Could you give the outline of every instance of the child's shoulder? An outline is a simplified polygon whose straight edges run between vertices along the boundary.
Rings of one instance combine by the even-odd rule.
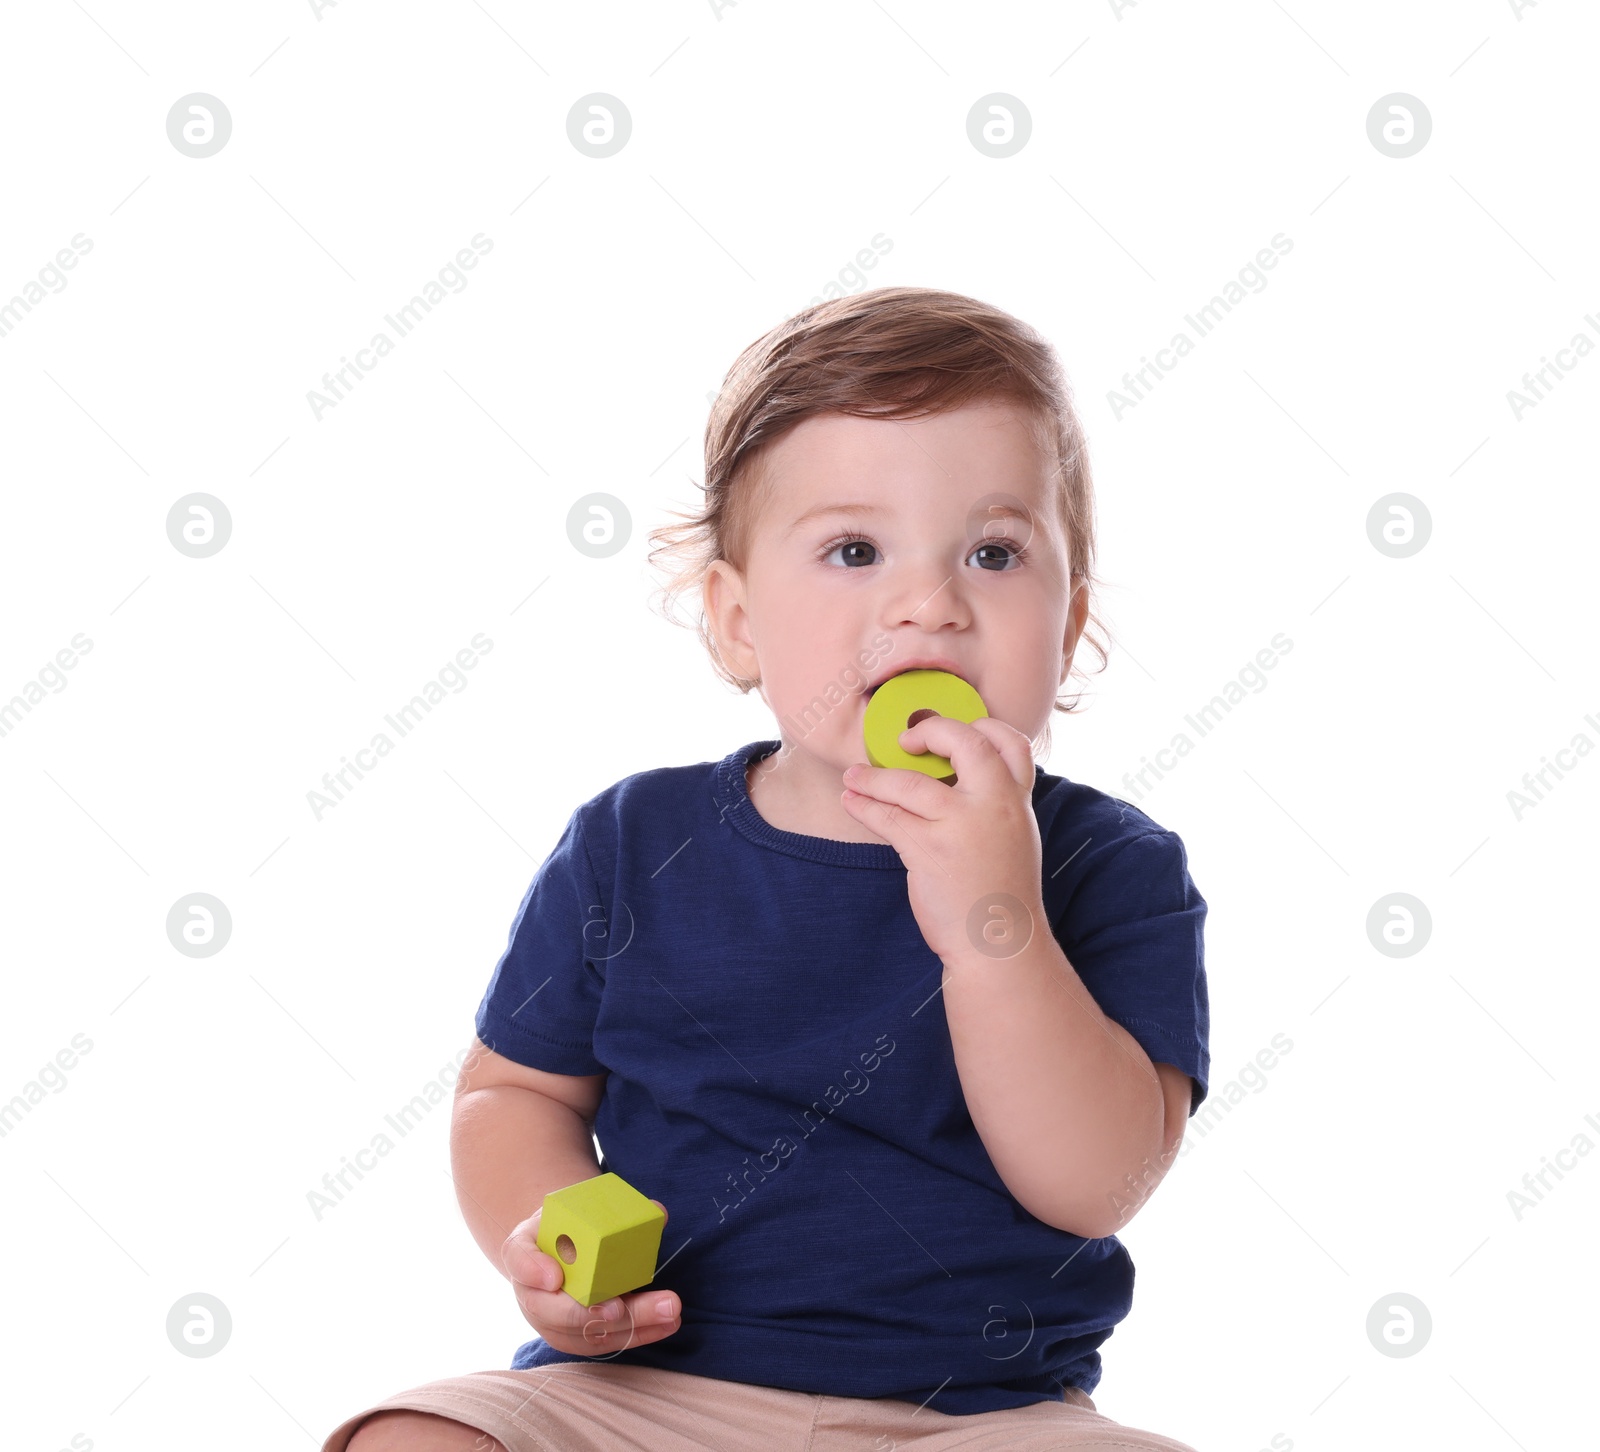
[[[1136,805],[1091,786],[1039,771],[1036,777],[1034,800],[1040,835],[1046,907],[1090,903],[1099,911],[1154,913],[1153,903],[1197,905],[1203,902],[1192,879],[1187,848],[1178,833],[1162,825]]]
[[[1086,783],[1073,781],[1037,768],[1033,801],[1043,843],[1060,845],[1070,840],[1072,845],[1092,846],[1100,852],[1115,850],[1140,837],[1174,838],[1178,837],[1137,806]]]
[[[727,791],[728,775],[737,758],[757,744],[753,743],[717,760],[704,760],[686,764],[644,768],[619,778],[579,803],[574,812],[586,831],[614,831],[625,822],[632,826],[665,819],[673,813],[681,823],[687,808],[719,798]]]

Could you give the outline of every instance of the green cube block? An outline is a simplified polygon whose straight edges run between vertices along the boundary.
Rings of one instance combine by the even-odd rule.
[[[540,1250],[556,1258],[564,1269],[563,1289],[586,1307],[649,1284],[653,1280],[666,1216],[652,1201],[614,1173],[608,1172],[550,1192],[544,1198],[536,1242]]]

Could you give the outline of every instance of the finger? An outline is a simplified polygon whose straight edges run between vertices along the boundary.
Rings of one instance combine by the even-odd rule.
[[[660,1288],[623,1294],[586,1306],[567,1291],[549,1289],[547,1285],[523,1282],[515,1284],[519,1302],[530,1319],[578,1333],[592,1322],[612,1327],[669,1325],[675,1323],[681,1314],[681,1302],[677,1294]]]
[[[843,778],[844,786],[852,792],[879,803],[889,803],[927,821],[937,820],[946,810],[949,787],[922,772],[906,768],[879,767],[858,763],[845,770]]]
[[[501,1260],[505,1273],[513,1283],[552,1292],[559,1291],[564,1283],[564,1271],[556,1259],[538,1248],[536,1240],[536,1223],[525,1222],[508,1237],[501,1249]]]
[[[640,1327],[674,1322],[680,1314],[681,1302],[674,1292],[658,1289],[626,1293],[597,1303],[590,1307],[581,1307],[576,1301],[571,1304],[584,1314],[579,1316],[580,1321],[585,1316],[599,1318],[609,1323],[626,1324],[630,1322]]]
[[[1034,760],[1032,742],[1024,733],[1007,723],[992,717],[981,717],[971,723],[972,727],[982,733],[994,746],[1010,770],[1015,781],[1031,790],[1036,780],[1036,765]]]
[[[644,1329],[625,1319],[613,1321],[601,1317],[595,1311],[581,1309],[576,1324],[555,1324],[541,1330],[541,1334],[572,1346],[580,1354],[587,1356],[612,1356],[639,1343],[645,1334]],[[657,1327],[650,1339],[660,1334]]]
[[[640,1327],[674,1324],[680,1319],[682,1307],[681,1301],[676,1293],[657,1287],[627,1294],[622,1298],[636,1325]]]
[[[960,785],[969,795],[975,787],[981,794],[999,791],[1009,777],[1015,782],[1015,775],[987,733],[977,728],[977,724],[934,715],[926,717],[899,733],[899,747],[913,755],[932,754],[946,757],[951,763],[950,775],[939,780],[905,768],[877,768],[881,772],[892,772],[897,776],[923,779],[935,785],[934,792],[920,791],[908,800],[893,798],[931,820],[947,812],[950,799],[942,794],[950,788]],[[861,788],[876,796],[889,796],[877,787],[887,783],[880,777],[862,779],[876,784]]]
[[[948,757],[956,778],[955,786],[967,792],[992,793],[1018,780],[1014,768],[999,748],[997,734],[983,726],[993,718],[982,718],[970,723],[940,716],[926,717],[902,733],[899,739],[902,748],[914,754],[927,750]]]
[[[932,845],[929,820],[892,802],[883,801],[847,788],[841,795],[841,803],[852,816],[886,840],[895,850],[909,869],[914,864],[928,864],[949,876],[949,870]],[[919,774],[901,769],[882,769],[862,766],[858,769],[869,772],[882,770],[892,776],[920,777],[924,784],[936,791],[949,789]]]
[[[627,1333],[633,1322],[618,1298],[592,1306],[585,1306],[565,1290],[553,1292],[516,1284],[514,1290],[525,1318],[542,1332],[553,1329],[573,1338],[594,1341],[619,1331]]]
[[[598,1360],[613,1358],[631,1347],[647,1345],[674,1334],[682,1327],[680,1322],[647,1326],[632,1323],[614,1324],[593,1318],[577,1333],[553,1326],[534,1326],[544,1338],[558,1349]]]
[[[614,1297],[588,1308],[570,1299],[559,1317],[547,1324],[561,1327],[588,1346],[613,1349],[645,1339],[654,1340],[678,1327],[682,1305],[675,1293],[661,1290],[647,1290]]]

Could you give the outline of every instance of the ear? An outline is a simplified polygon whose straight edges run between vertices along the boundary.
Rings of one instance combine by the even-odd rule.
[[[1073,593],[1068,612],[1063,642],[1063,659],[1059,683],[1064,684],[1068,677],[1075,651],[1086,625],[1089,608],[1089,593],[1087,580],[1076,575],[1073,579]]]
[[[702,594],[706,619],[722,659],[731,670],[746,680],[759,680],[760,668],[751,637],[750,620],[746,607],[746,583],[742,574],[727,561],[718,559],[710,565],[702,587]]]

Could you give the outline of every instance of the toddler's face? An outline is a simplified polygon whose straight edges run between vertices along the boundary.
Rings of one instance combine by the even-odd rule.
[[[870,687],[905,669],[928,663],[956,673],[976,686],[991,715],[1035,739],[1049,720],[1087,612],[1086,591],[1072,589],[1050,461],[1041,454],[1019,409],[987,402],[917,420],[881,420],[833,414],[806,419],[774,446],[766,465],[771,488],[752,529],[744,572],[718,561],[706,586],[706,604],[725,659],[747,678],[760,677],[762,695],[779,720],[785,748],[803,752],[838,771],[865,758],[861,731]]]

